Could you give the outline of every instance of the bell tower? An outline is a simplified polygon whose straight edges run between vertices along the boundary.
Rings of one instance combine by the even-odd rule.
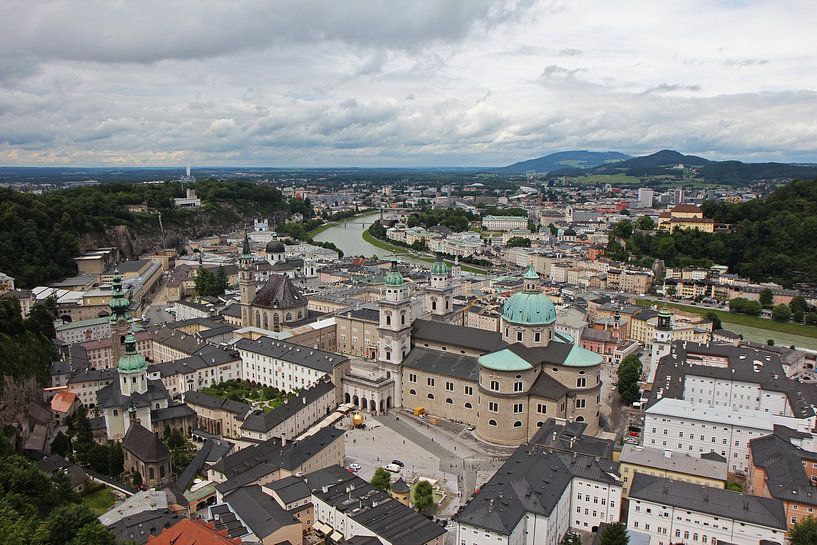
[[[242,322],[242,327],[247,327],[252,326],[252,313],[251,308],[252,302],[255,297],[256,287],[253,268],[253,257],[249,242],[248,236],[245,230],[242,252],[239,258],[239,276],[240,298]]]
[[[449,268],[442,260],[442,254],[437,253],[437,258],[431,269],[429,284],[425,291],[425,308],[436,320],[444,319],[450,315],[453,310],[453,305],[452,300],[453,290]]]
[[[128,311],[130,304],[129,298],[125,297],[120,274],[116,267],[112,281],[112,296],[108,304],[111,312],[109,318],[112,334],[112,361],[115,365],[123,355],[125,339],[129,328],[129,320]]]
[[[411,302],[404,280],[397,267],[397,261],[392,261],[391,268],[385,279],[384,293],[378,304],[379,308],[379,327],[378,360],[387,377],[394,379],[395,391],[392,397],[395,402],[395,406],[400,406],[402,383],[401,379],[402,361],[408,354],[411,348],[411,329],[412,325]]]
[[[654,380],[659,360],[670,353],[673,335],[672,336],[671,314],[665,307],[659,311],[652,345],[649,363],[649,368],[647,372],[647,381],[651,384]]]

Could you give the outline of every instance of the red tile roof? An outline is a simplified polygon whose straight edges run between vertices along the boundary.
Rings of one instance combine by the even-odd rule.
[[[72,391],[65,390],[57,393],[51,401],[51,410],[55,412],[66,413],[70,410],[77,398],[77,394]]]
[[[215,530],[213,522],[206,522],[199,520],[184,519],[167,529],[157,536],[150,536],[148,539],[148,545],[237,545],[241,544],[241,539],[227,537],[227,530]]]

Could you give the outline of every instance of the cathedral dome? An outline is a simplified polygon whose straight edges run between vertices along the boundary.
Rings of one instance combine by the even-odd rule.
[[[441,255],[438,255],[436,260],[433,264],[431,268],[431,275],[440,275],[444,276],[449,274],[449,270],[448,266],[444,262]]]
[[[277,240],[273,240],[268,242],[265,249],[267,254],[278,253],[285,253],[285,246],[281,241]]]
[[[540,277],[530,265],[523,278],[527,281],[524,290],[513,295],[503,304],[503,319],[508,322],[523,325],[545,325],[554,323],[556,319],[556,310],[550,298],[541,291],[536,284]]]
[[[111,311],[111,320],[114,321],[120,316],[124,316],[130,306],[130,302],[124,295],[121,277],[117,268],[115,269],[112,284],[112,298],[109,300],[108,305]]]
[[[145,358],[136,350],[136,340],[132,331],[127,334],[124,341],[125,347],[125,352],[118,362],[118,371],[120,372],[129,373],[140,372],[146,369],[147,366]]]
[[[404,284],[404,280],[401,274],[398,270],[397,265],[397,261],[392,261],[391,270],[386,274],[385,281],[385,285],[389,287],[399,287]]]

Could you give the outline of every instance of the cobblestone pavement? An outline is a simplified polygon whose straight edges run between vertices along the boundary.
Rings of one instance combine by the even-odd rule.
[[[481,444],[463,427],[447,421],[433,424],[401,411],[392,411],[391,415],[367,416],[367,429],[349,429],[346,437],[347,463],[359,463],[363,468],[357,473],[362,479],[370,480],[375,469],[397,459],[406,464],[400,475],[407,481],[424,477],[436,480],[447,496],[438,514],[444,517],[451,516],[466,499],[497,470],[512,449],[501,449]],[[347,417],[341,424],[347,430],[350,424]]]

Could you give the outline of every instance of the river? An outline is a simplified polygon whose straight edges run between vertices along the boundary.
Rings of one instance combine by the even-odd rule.
[[[332,242],[343,251],[345,256],[355,256],[362,255],[367,257],[391,255],[391,252],[368,243],[362,237],[363,232],[378,218],[380,212],[373,212],[344,220],[323,231],[313,238],[317,241]]]

